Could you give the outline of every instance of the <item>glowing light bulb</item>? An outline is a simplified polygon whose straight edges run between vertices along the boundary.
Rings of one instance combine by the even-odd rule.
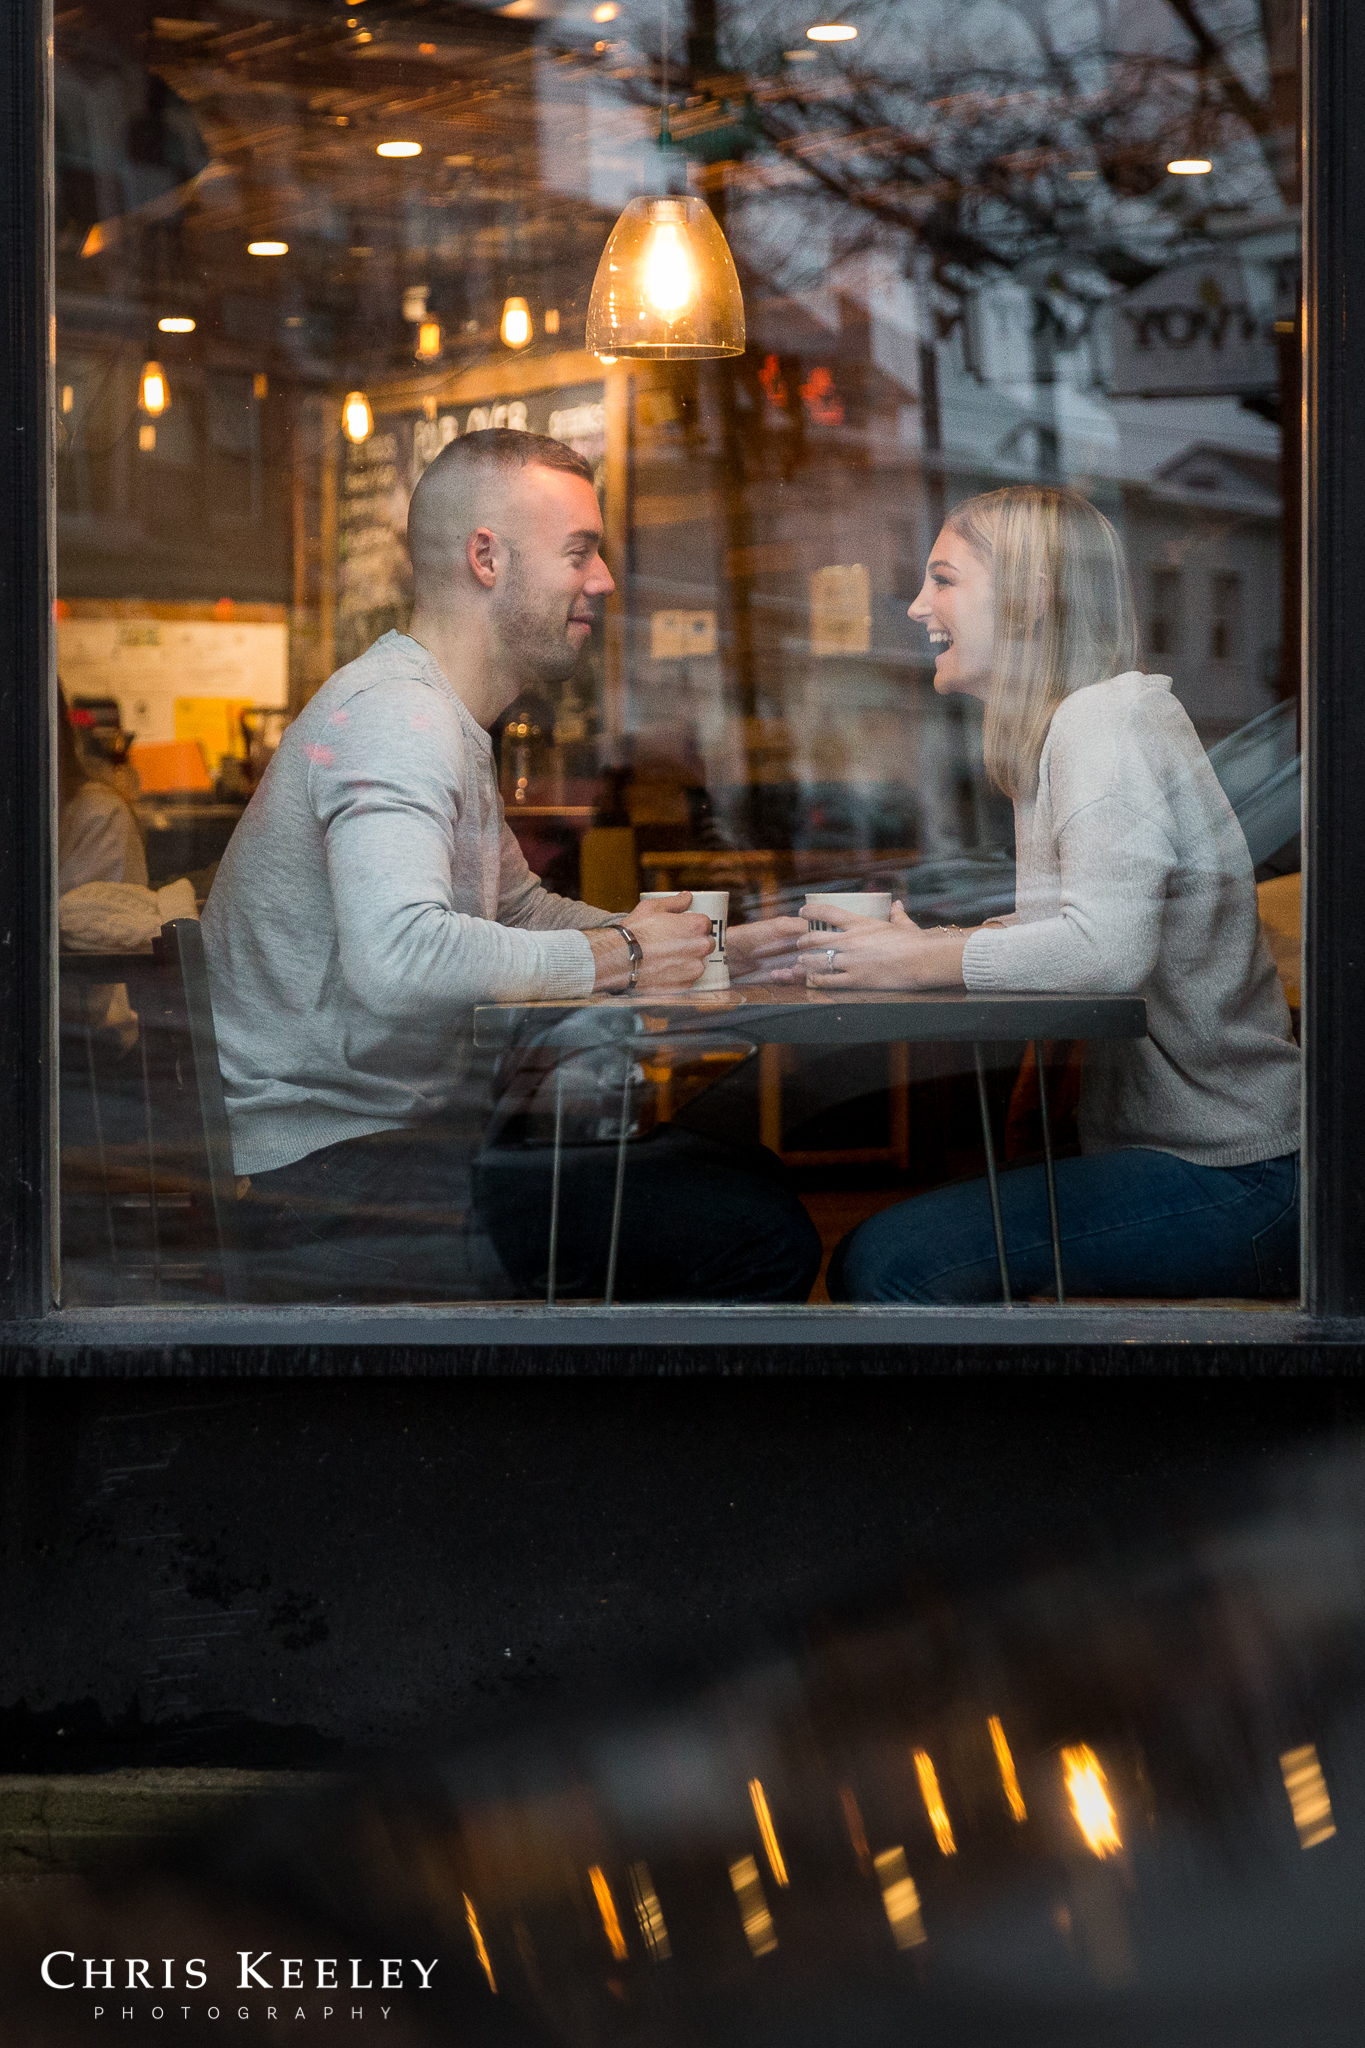
[[[640,196],[630,202],[614,225],[599,262],[588,306],[585,346],[600,358],[706,359],[743,353],[745,342],[743,299],[732,256],[717,222],[701,198],[690,196]]]
[[[619,7],[615,4],[615,0],[602,0],[602,4],[597,5],[594,9],[592,17],[595,23],[604,24],[615,20],[619,13]]]
[[[501,340],[509,347],[515,349],[525,346],[531,338],[532,327],[528,303],[522,296],[509,296],[504,305],[500,328]]]
[[[160,364],[150,360],[144,367],[140,383],[139,402],[141,410],[152,418],[160,417],[170,402],[169,388],[165,374]]]
[[[677,319],[691,303],[697,288],[695,272],[678,225],[671,219],[657,220],[651,232],[643,267],[643,294],[649,306],[665,319]]]
[[[1123,1849],[1116,1814],[1108,1794],[1106,1776],[1096,1755],[1088,1744],[1063,1748],[1061,1754],[1064,1782],[1079,1831],[1092,1853],[1102,1859]]]
[[[278,257],[287,254],[289,246],[286,242],[273,240],[259,240],[251,242],[247,245],[247,254],[257,257]]]
[[[440,356],[442,349],[442,330],[439,322],[434,320],[425,320],[419,326],[416,350],[417,356],[424,359],[434,359]]]
[[[1183,158],[1169,161],[1166,168],[1169,174],[1180,176],[1200,176],[1209,174],[1213,167],[1210,160],[1203,158]]]
[[[376,152],[379,156],[387,158],[412,158],[422,154],[422,144],[413,140],[391,140],[379,143],[376,147]]]
[[[373,414],[368,400],[362,391],[352,391],[345,399],[343,409],[343,430],[347,439],[355,445],[367,439],[373,429]]]
[[[858,32],[856,27],[844,24],[825,23],[812,26],[806,32],[808,40],[819,42],[837,42],[855,39]]]
[[[168,316],[158,319],[158,331],[169,333],[189,333],[195,330],[196,322],[191,316]]]

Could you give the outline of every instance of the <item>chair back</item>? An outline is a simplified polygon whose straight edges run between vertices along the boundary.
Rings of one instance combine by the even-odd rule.
[[[92,1167],[103,1205],[111,1286],[124,1287],[133,1275],[149,1270],[154,1294],[185,1279],[205,1280],[229,1299],[242,1298],[237,1192],[202,933],[197,920],[183,917],[164,924],[149,955],[62,955],[60,972],[67,987],[125,987],[137,1021],[137,1045],[116,1061],[99,1045],[88,999],[63,1019],[63,1121],[80,1119],[80,1135],[94,1142],[71,1146],[63,1129],[63,1185],[76,1183],[83,1159]],[[146,1241],[132,1252],[121,1242],[117,1217],[129,1212],[147,1215]]]

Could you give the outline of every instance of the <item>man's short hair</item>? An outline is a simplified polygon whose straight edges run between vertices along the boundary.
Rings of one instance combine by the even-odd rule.
[[[427,572],[441,573],[449,562],[451,509],[473,499],[473,472],[480,468],[510,473],[533,465],[574,474],[591,485],[595,481],[591,465],[573,448],[550,436],[509,428],[491,428],[467,434],[450,442],[428,466],[413,491],[408,514],[408,548],[419,584]]]

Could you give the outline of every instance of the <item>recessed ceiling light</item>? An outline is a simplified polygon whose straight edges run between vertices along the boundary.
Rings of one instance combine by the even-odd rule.
[[[1168,173],[1179,176],[1202,176],[1210,173],[1213,167],[1211,161],[1204,158],[1183,158],[1170,161],[1166,166]]]
[[[422,146],[420,142],[409,140],[392,140],[378,143],[376,153],[384,158],[411,158],[422,154]]]
[[[194,331],[196,323],[193,318],[185,316],[169,316],[158,319],[158,330],[167,333],[188,333]]]
[[[828,23],[813,26],[806,31],[808,39],[817,42],[837,42],[855,39],[858,32],[855,26],[843,24]]]
[[[259,240],[250,242],[247,246],[247,254],[259,257],[277,257],[287,254],[289,246],[286,242],[273,240]]]

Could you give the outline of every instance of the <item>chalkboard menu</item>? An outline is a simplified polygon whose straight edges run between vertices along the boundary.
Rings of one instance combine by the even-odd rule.
[[[360,444],[345,443],[338,488],[337,661],[341,665],[355,658],[386,630],[406,628],[412,605],[411,569],[405,542],[409,496],[423,472],[445,445],[465,434],[497,426],[545,434],[571,445],[592,464],[600,494],[605,470],[606,434],[603,384],[596,382],[527,393],[512,399],[425,407],[419,412],[377,412],[373,432]]]

